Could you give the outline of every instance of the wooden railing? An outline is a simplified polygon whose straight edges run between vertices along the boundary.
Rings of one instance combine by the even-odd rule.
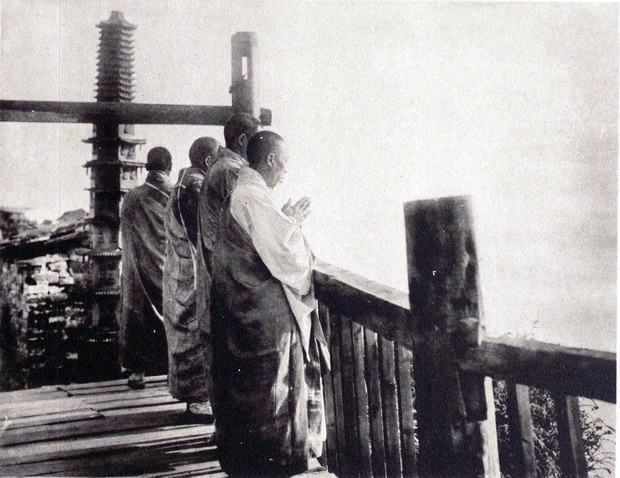
[[[347,271],[322,263],[315,269],[315,289],[319,304],[319,315],[330,345],[332,370],[324,377],[327,435],[326,447],[329,470],[340,477],[359,476],[415,476],[417,468],[416,460],[415,425],[412,379],[412,348],[395,344],[393,339],[398,338],[403,342],[409,325],[409,313],[402,305],[403,294],[368,281]]]
[[[587,476],[577,396],[616,402],[616,356],[612,353],[570,348],[528,340],[484,338],[479,334],[480,318],[477,309],[477,272],[466,198],[448,198],[448,204],[424,202],[406,206],[410,283],[417,288],[410,296],[326,263],[316,264],[314,279],[320,317],[330,344],[332,371],[324,377],[327,431],[326,452],[329,470],[341,477],[449,477],[500,476],[491,379],[507,381],[507,408],[510,437],[515,446],[517,476],[536,477],[536,470],[529,393],[529,386],[550,390],[555,396],[561,469],[565,476]],[[407,216],[407,206],[417,218],[417,230],[411,230],[411,215]],[[436,242],[436,248],[420,242],[420,236]],[[438,320],[428,320],[435,310],[442,311]],[[413,244],[424,253],[424,258],[416,257]],[[469,300],[458,300],[459,286],[462,293]],[[449,296],[452,310],[447,310],[445,298]],[[426,223],[420,224],[420,210]],[[432,223],[436,233],[427,231]]]

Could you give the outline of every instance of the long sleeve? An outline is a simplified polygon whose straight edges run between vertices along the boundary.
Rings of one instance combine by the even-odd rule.
[[[314,297],[312,293],[312,274],[313,256],[309,245],[299,225],[279,210],[272,201],[270,192],[261,176],[252,168],[241,168],[239,179],[231,197],[230,212],[236,222],[249,235],[258,254],[273,276],[280,281],[298,325],[305,353],[309,352],[312,324],[310,315],[315,306]]]
[[[179,192],[180,213],[181,213],[190,240],[195,248],[197,245],[198,223],[198,207],[202,180],[205,176],[193,175],[186,182],[186,187]]]
[[[265,193],[252,188],[256,193],[249,197],[244,194],[233,208],[231,203],[231,211],[234,218],[249,234],[259,255],[274,277],[289,287],[297,294],[304,295],[308,293],[311,285],[312,255],[310,248],[299,226],[292,220],[275,207],[270,197]]]
[[[241,175],[242,179],[231,199],[231,214],[236,221],[249,235],[257,252],[273,276],[301,297],[310,291],[312,275],[312,254],[311,249],[298,224],[276,207],[271,198],[270,191],[259,174],[250,168],[242,168]]]

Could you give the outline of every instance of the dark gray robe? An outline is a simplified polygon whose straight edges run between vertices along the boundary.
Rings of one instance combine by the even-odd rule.
[[[166,257],[164,269],[163,302],[164,321],[168,345],[169,367],[168,382],[171,395],[179,400],[189,402],[203,402],[210,398],[210,377],[209,346],[206,335],[205,323],[196,316],[196,271],[197,207],[200,190],[205,174],[201,169],[190,167],[182,171],[179,182],[172,188],[166,211]]]
[[[165,206],[170,192],[170,183],[166,175],[158,171],[150,171],[144,184],[128,192],[124,198],[121,213],[122,257],[121,302],[121,315],[119,337],[121,360],[123,366],[135,372],[143,371],[154,374],[167,373],[167,347],[162,314],[162,283],[165,248],[164,221]]]
[[[242,476],[288,476],[306,470],[312,433],[321,434],[323,404],[320,389],[319,337],[324,348],[325,342],[318,322],[314,319],[309,360],[305,359],[299,329],[281,283],[274,278],[256,251],[250,238],[225,208],[213,254],[212,315],[214,410],[216,417],[219,459],[223,470],[228,474]]]

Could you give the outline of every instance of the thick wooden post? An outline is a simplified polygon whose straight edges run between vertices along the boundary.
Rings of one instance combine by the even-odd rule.
[[[258,67],[259,63],[258,56],[258,42],[256,33],[252,32],[238,32],[232,36],[232,50],[231,63],[232,71],[232,84],[231,88],[232,98],[232,107],[235,112],[246,112],[258,119],[260,115],[259,88],[259,84]]]
[[[494,406],[486,402],[483,376],[459,372],[455,361],[469,349],[480,344],[480,299],[479,295],[477,261],[471,215],[467,197],[453,197],[407,203],[405,207],[410,303],[413,316],[417,319],[422,340],[415,350],[416,358],[414,369],[420,450],[418,468],[421,477],[467,477],[490,476],[496,469],[497,457],[488,457],[493,437],[484,434],[495,432],[481,425],[487,417],[487,405]]]

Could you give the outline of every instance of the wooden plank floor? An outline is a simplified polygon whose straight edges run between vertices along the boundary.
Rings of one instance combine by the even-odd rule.
[[[106,476],[199,477],[220,478],[225,477],[216,458],[216,448],[214,444],[214,426],[197,423],[188,418],[185,412],[186,405],[172,398],[167,389],[166,376],[147,377],[145,390],[130,390],[125,380],[81,384],[50,386],[28,390],[0,393],[0,476],[79,476],[83,477]],[[296,476],[300,478],[335,478],[320,467],[316,460],[311,460],[309,472]]]
[[[143,390],[135,391],[128,388],[125,380],[84,384],[50,386],[29,390],[0,393],[0,476],[131,476],[194,477],[207,476],[211,478],[225,477],[215,457],[216,450],[213,443],[214,427],[193,422],[186,417],[184,404],[173,399],[168,393],[165,376],[147,377],[147,387]]]

